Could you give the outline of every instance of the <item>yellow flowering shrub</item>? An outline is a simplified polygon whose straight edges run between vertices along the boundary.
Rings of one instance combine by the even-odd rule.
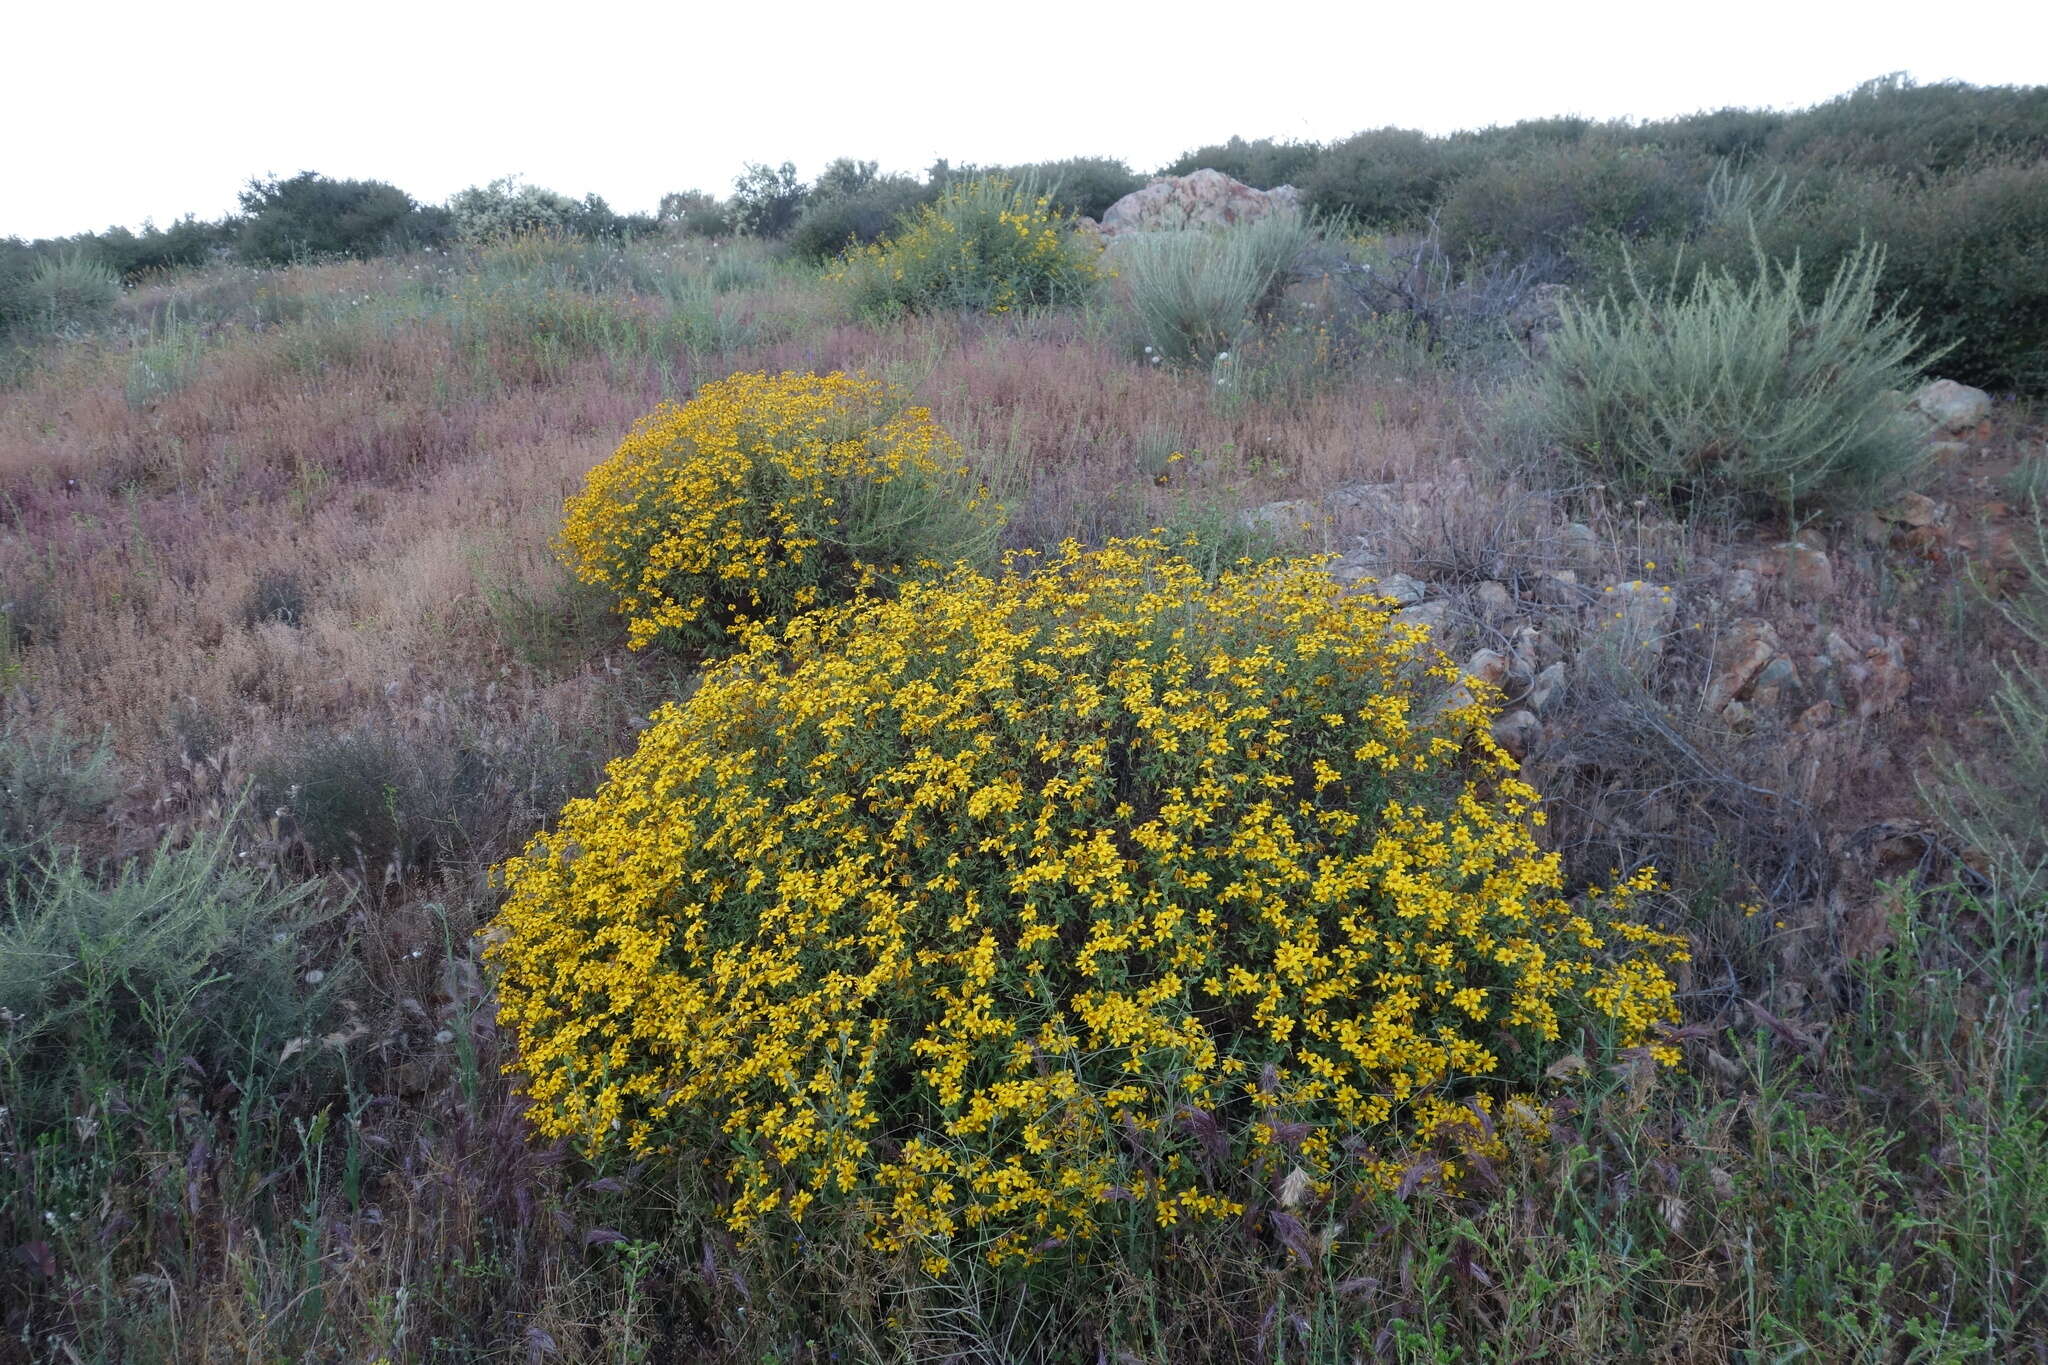
[[[868,313],[884,313],[953,308],[999,313],[1020,307],[1074,301],[1098,280],[1099,245],[1073,231],[1069,220],[1051,201],[999,177],[958,184],[905,218],[896,234],[848,252],[829,277],[848,288],[856,307]]]
[[[935,1269],[968,1252],[1002,1265],[1085,1243],[1108,1224],[1157,1226],[1242,1213],[1249,1191],[1290,1179],[1323,1197],[1389,1188],[1434,1144],[1443,1180],[1459,1178],[1457,1155],[1539,1115],[1527,1094],[1563,1050],[1646,1045],[1675,1061],[1657,1030],[1677,1015],[1666,966],[1683,944],[1628,917],[1647,876],[1574,904],[1561,895],[1559,863],[1534,843],[1539,800],[1490,737],[1485,702],[1446,707],[1460,673],[1383,599],[1344,593],[1311,561],[1240,567],[1211,582],[1156,540],[1069,546],[1032,572],[952,574],[759,631],[686,702],[666,707],[604,784],[501,870],[507,898],[489,944],[537,1128],[599,1150],[690,1155],[723,1179],[729,1225],[762,1234],[826,1211],[855,1218],[876,1249],[914,1253]]]
[[[744,627],[849,597],[865,573],[970,558],[991,542],[1002,513],[972,479],[957,442],[905,394],[865,375],[741,373],[703,386],[690,403],[664,406],[642,421],[567,505],[561,552],[579,580],[611,591],[628,622],[630,646],[715,644]]]

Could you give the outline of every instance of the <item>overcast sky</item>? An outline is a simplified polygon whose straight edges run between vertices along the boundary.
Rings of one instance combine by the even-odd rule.
[[[745,161],[793,161],[805,177],[844,154],[915,173],[939,157],[982,164],[1108,154],[1150,171],[1186,149],[1237,134],[1323,141],[1389,123],[1439,132],[1554,114],[1650,118],[1730,105],[1798,108],[1890,71],[1992,84],[2048,84],[2048,4],[2042,0],[1815,3],[1810,0],[1583,0],[1317,5],[1255,0],[1228,3],[872,4],[739,3],[409,4],[24,3],[11,13],[0,97],[0,234],[32,237],[226,212],[250,175],[301,171],[389,180],[425,202],[509,172],[573,195],[595,190],[621,211],[653,209],[663,191],[696,187],[724,195]]]

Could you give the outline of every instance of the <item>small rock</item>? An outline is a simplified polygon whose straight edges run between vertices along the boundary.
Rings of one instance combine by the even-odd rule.
[[[1392,619],[1398,624],[1411,625],[1419,624],[1428,628],[1433,638],[1441,634],[1448,611],[1448,601],[1442,598],[1401,608],[1393,613]]]
[[[1536,599],[1548,605],[1563,606],[1577,605],[1584,600],[1585,594],[1575,571],[1567,569],[1548,574],[1536,581],[1533,592]]]
[[[1771,660],[1780,653],[1780,644],[1774,628],[1767,620],[1746,618],[1732,623],[1720,636],[1716,648],[1718,667],[1706,693],[1705,708],[1710,715],[1722,712],[1743,692]]]
[[[1510,643],[1511,672],[1532,678],[1539,671],[1562,658],[1562,652],[1547,634],[1533,626],[1526,625],[1515,632]]]
[[[1750,705],[1758,712],[1775,711],[1791,696],[1796,694],[1801,686],[1798,672],[1791,659],[1782,654],[1770,660],[1757,674],[1750,686]]]
[[[1982,390],[1945,379],[1936,379],[1921,388],[1912,398],[1911,407],[1929,421],[1936,431],[1951,435],[1960,434],[1971,430],[1991,414],[1992,406],[1991,397]]]
[[[1560,661],[1551,664],[1538,673],[1533,682],[1528,697],[1528,704],[1539,716],[1548,713],[1564,696],[1566,684],[1566,671],[1564,663]]]
[[[1882,515],[1892,522],[1911,527],[1923,527],[1932,525],[1942,519],[1942,506],[1926,495],[1909,491],[1889,507],[1882,510]]]
[[[1324,519],[1325,513],[1319,504],[1309,499],[1289,499],[1246,509],[1239,514],[1239,523],[1244,529],[1286,535],[1314,527]]]
[[[1835,665],[1845,699],[1852,706],[1858,719],[1868,719],[1888,713],[1902,701],[1910,689],[1912,676],[1905,663],[1904,643],[1897,637],[1874,633],[1863,634],[1853,639],[1837,631],[1829,633],[1825,645],[1826,657]]]
[[[1407,575],[1396,573],[1373,580],[1362,580],[1359,587],[1377,596],[1390,599],[1399,607],[1409,607],[1423,601],[1427,594],[1427,586],[1420,581]]]
[[[1493,724],[1492,733],[1497,743],[1519,762],[1526,758],[1540,740],[1543,732],[1542,722],[1529,710],[1523,709],[1507,713]]]
[[[1805,709],[1796,720],[1794,726],[1795,730],[1806,732],[1817,731],[1829,725],[1834,717],[1834,707],[1828,700],[1820,700]]]
[[[1749,734],[1754,730],[1755,718],[1749,707],[1739,700],[1731,700],[1718,712],[1722,720],[1734,732],[1740,734]]]
[[[1474,653],[1467,662],[1465,668],[1466,674],[1492,686],[1500,686],[1509,674],[1509,659],[1491,648],[1482,648]]]
[[[1742,610],[1754,609],[1757,601],[1760,584],[1759,575],[1751,569],[1739,568],[1730,572],[1723,590],[1723,600],[1731,609]]]
[[[1371,576],[1371,562],[1374,557],[1362,548],[1350,552],[1328,565],[1327,573],[1338,585],[1351,586]]]
[[[1490,580],[1480,584],[1475,593],[1475,604],[1482,619],[1489,624],[1497,624],[1509,616],[1513,609],[1512,595],[1502,582]]]
[[[1660,660],[1671,632],[1677,606],[1669,588],[1637,579],[1611,586],[1593,604],[1593,646],[1612,654],[1616,660],[1638,676],[1644,676]]]
[[[1927,453],[1930,458],[1937,461],[1954,461],[1968,458],[1972,452],[1972,446],[1966,442],[1942,440],[1930,442],[1926,448]]]
[[[1788,596],[1794,600],[1809,602],[1824,599],[1834,591],[1834,578],[1831,561],[1825,551],[1794,541],[1779,545],[1774,552],[1780,563],[1780,580]]]

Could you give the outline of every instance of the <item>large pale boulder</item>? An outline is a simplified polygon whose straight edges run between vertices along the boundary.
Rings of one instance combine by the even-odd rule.
[[[1300,210],[1300,192],[1288,185],[1262,192],[1214,169],[1199,169],[1185,176],[1163,177],[1116,201],[1104,213],[1098,230],[1107,238],[1127,233],[1226,226],[1252,221],[1277,211]]]
[[[1992,400],[1985,391],[1946,379],[1936,379],[1921,388],[1912,398],[1911,405],[1932,427],[1935,433],[1952,436],[1968,433],[1992,413]]]

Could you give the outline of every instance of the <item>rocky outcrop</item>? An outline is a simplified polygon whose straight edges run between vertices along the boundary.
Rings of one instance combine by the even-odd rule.
[[[1116,201],[1104,212],[1098,230],[1107,239],[1128,233],[1228,226],[1252,221],[1278,211],[1300,211],[1301,194],[1290,185],[1263,192],[1213,169],[1201,169],[1184,176],[1164,177]]]

